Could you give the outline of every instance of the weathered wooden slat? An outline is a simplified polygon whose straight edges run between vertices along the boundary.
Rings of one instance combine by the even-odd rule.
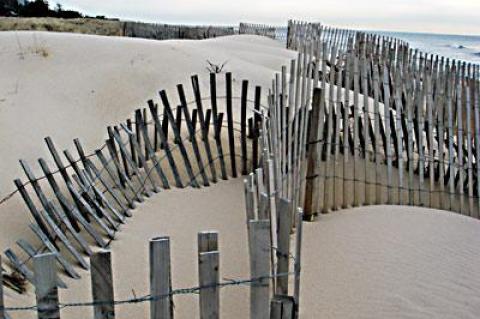
[[[251,243],[250,250],[250,261],[251,277],[254,281],[250,287],[250,318],[254,319],[259,318],[269,318],[269,290],[270,260],[270,251],[271,247],[270,238],[270,222],[267,220],[261,220],[257,221],[249,221],[249,230]]]
[[[296,229],[295,250],[294,273],[294,294],[293,292],[295,303],[295,307],[296,317],[298,318],[299,309],[300,301],[300,286],[301,264],[302,238],[303,236],[303,221],[304,219],[303,214],[303,210],[298,207],[296,215],[296,224],[297,228]]]
[[[135,112],[135,116],[136,122],[140,122],[140,132],[143,137],[144,142],[147,148],[148,153],[147,155],[147,159],[151,160],[156,171],[162,183],[162,186],[166,189],[170,188],[168,180],[155,153],[154,147],[152,145],[150,138],[148,134],[148,129],[143,123],[143,116],[141,111],[138,108]],[[155,125],[159,123],[158,116],[152,115]],[[156,139],[159,134],[155,134],[155,139]],[[155,110],[156,108],[154,108],[154,112],[156,115]]]
[[[150,308],[150,319],[168,319],[173,318],[173,310],[172,305],[173,301],[170,295],[171,291],[171,275],[170,252],[170,239],[167,237],[160,237],[150,240],[149,252],[150,256],[150,293],[151,297]]]
[[[277,274],[287,273],[289,272],[290,256],[290,232],[292,228],[292,220],[293,222],[292,214],[293,208],[289,200],[281,198],[279,202],[278,214],[277,241],[276,258],[277,256]],[[276,294],[283,295],[288,295],[288,276],[278,277],[276,281]]]
[[[16,243],[29,257],[31,259],[40,254],[46,248],[42,245],[39,249],[35,249],[30,243],[23,239],[19,239]],[[62,280],[60,277],[57,277],[57,285],[59,288],[66,289],[68,288],[66,284]],[[34,281],[32,281],[33,286],[34,285]],[[22,262],[26,264],[26,261]],[[33,271],[32,274],[33,276]]]
[[[11,249],[7,249],[4,253],[5,255],[9,260],[12,264],[15,269],[16,270],[27,280],[31,283],[34,284],[35,282],[34,275],[32,271],[22,262],[20,260],[17,256]]]
[[[195,100],[197,108],[198,120],[200,124],[205,150],[207,154],[207,157],[213,183],[217,183],[217,176],[212,154],[209,140],[208,136],[207,127],[204,115],[202,101],[199,84],[198,76],[191,76],[192,87],[194,92]]]
[[[221,125],[219,118],[217,106],[216,81],[216,73],[210,73],[210,96],[212,111],[212,115],[214,130],[214,137],[216,144],[218,157],[219,157],[222,177],[223,181],[228,179],[224,157],[223,148],[221,138],[219,134]]]
[[[101,251],[95,253],[91,258],[91,285],[93,302],[95,303],[93,307],[94,311],[94,319],[114,319],[115,317],[114,297],[113,278],[111,258],[111,253],[108,251]]]
[[[56,256],[51,253],[47,254],[43,254],[35,256],[33,261],[34,265],[35,291],[37,308],[38,319],[60,319],[59,297],[57,283],[57,273],[55,263]]]
[[[54,236],[50,232],[46,225],[46,224],[41,215],[37,209],[31,198],[20,179],[15,179],[14,182],[20,194],[27,206],[34,219],[41,229],[46,233],[49,238],[53,240]]]
[[[218,232],[216,231],[203,231],[198,233],[198,254],[202,253],[214,251],[218,251],[219,250],[218,245]]]
[[[190,179],[190,185],[194,187],[200,187],[197,181],[186,149],[184,145],[181,137],[181,133],[179,129],[176,125],[173,117],[173,113],[170,106],[166,92],[162,90],[160,93],[161,99],[164,106],[166,112],[166,116],[167,116],[169,120],[176,139],[180,142],[178,142],[179,147],[184,163],[187,173]]]
[[[60,228],[53,220],[49,215],[50,214],[44,214],[45,218],[47,222],[56,235],[74,258],[79,264],[82,268],[88,270],[89,268],[88,264],[85,260],[77,250],[72,244],[61,229]],[[53,211],[53,206],[51,202],[48,202],[50,211]]]
[[[180,83],[177,87],[179,97],[181,105],[179,106],[183,111],[187,127],[195,156],[197,163],[198,168],[202,177],[203,185],[208,186],[210,185],[208,177],[206,173],[206,167],[203,161],[197,141],[195,129],[191,119],[187,104],[183,87]]]
[[[310,220],[319,212],[314,210],[314,199],[318,192],[319,183],[314,178],[323,178],[323,176],[319,176],[318,170],[320,158],[319,155],[319,147],[320,141],[318,141],[318,137],[320,122],[324,120],[321,117],[321,110],[322,106],[320,101],[322,93],[321,89],[317,87],[314,91],[312,107],[313,109],[311,126],[310,127],[308,142],[309,146],[307,154],[308,165],[307,168],[307,177],[305,195],[305,203],[304,208],[306,213],[304,217]]]
[[[29,225],[30,228],[47,248],[54,254],[56,259],[68,275],[72,278],[77,279],[81,278],[79,274],[75,270],[71,264],[65,259],[45,234],[38,226],[34,224]]]
[[[240,123],[241,127],[241,142],[242,164],[242,170],[241,168],[242,175],[247,175],[248,171],[247,170],[247,153],[246,130],[246,117],[248,93],[248,80],[242,81],[241,102],[241,119]]]
[[[211,251],[207,252],[199,253],[198,259],[199,267],[199,286],[201,287],[199,299],[200,301],[200,319],[215,319],[220,317],[219,311],[220,299],[220,290],[218,286],[219,280],[219,268],[220,264],[219,259],[219,251]]]
[[[232,97],[232,74],[229,72],[227,72],[225,77],[226,85],[226,110],[227,116],[228,134],[229,146],[230,160],[232,175],[235,179],[237,176],[236,156],[235,147],[235,142],[233,121],[233,117],[232,104],[233,104]]]

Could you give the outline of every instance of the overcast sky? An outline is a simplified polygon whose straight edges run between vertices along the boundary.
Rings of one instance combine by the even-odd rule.
[[[103,15],[125,19],[153,22],[199,24],[236,24],[241,21],[248,22],[259,22],[278,25],[286,24],[289,18],[300,19],[316,22],[322,22],[330,25],[362,29],[463,34],[473,34],[480,35],[480,0],[235,0],[92,0],[50,0],[51,5],[60,2],[66,8],[76,9],[90,15]]]

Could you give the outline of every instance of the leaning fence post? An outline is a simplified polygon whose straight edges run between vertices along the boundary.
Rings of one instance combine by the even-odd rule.
[[[249,221],[249,230],[251,242],[250,253],[250,267],[252,282],[250,290],[250,319],[269,319],[269,288],[270,262],[270,224],[268,220],[260,220],[258,221]]]
[[[94,253],[91,259],[91,272],[92,294],[94,306],[94,319],[111,319],[115,318],[114,302],[113,278],[112,274],[111,255],[110,251],[102,251]]]
[[[58,290],[57,283],[56,260],[56,256],[52,252],[47,254],[41,254],[34,257],[34,277],[38,317],[40,319],[59,319],[60,317]]]
[[[207,252],[203,252],[198,254],[199,273],[200,299],[200,319],[212,319],[219,318],[219,289],[218,285],[219,281],[219,251],[209,251]]]
[[[155,238],[150,241],[150,293],[151,297],[150,308],[150,319],[168,319],[172,318],[171,297],[171,284],[170,261],[170,241],[169,237],[158,237],[160,238]]]

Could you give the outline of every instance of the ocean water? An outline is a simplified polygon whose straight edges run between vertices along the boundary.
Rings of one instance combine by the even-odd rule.
[[[435,54],[454,59],[477,64],[480,64],[480,36],[445,35],[440,34],[418,33],[392,32],[386,32],[372,31],[372,32],[383,35],[396,37],[409,42],[412,48],[415,48],[428,53]]]

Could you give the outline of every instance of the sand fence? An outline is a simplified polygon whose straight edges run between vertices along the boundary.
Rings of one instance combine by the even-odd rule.
[[[178,84],[176,99],[169,98],[164,90],[159,93],[162,108],[152,100],[147,101],[148,107],[135,110],[133,117],[118,125],[107,127],[107,141],[95,151],[87,154],[78,138],[74,140],[76,156],[66,150],[61,155],[50,136],[44,140],[56,166],[52,169],[44,159],[37,160],[44,174],[36,177],[27,161],[19,161],[29,182],[16,179],[17,192],[12,195],[22,197],[32,217],[30,227],[41,247],[23,238],[16,241],[20,250],[6,249],[5,254],[11,272],[6,280],[8,287],[20,292],[25,288],[20,277],[34,285],[38,304],[33,306],[0,308],[8,312],[37,311],[40,318],[59,318],[61,307],[94,307],[95,318],[113,318],[115,304],[151,302],[151,318],[162,318],[172,313],[171,300],[175,294],[200,293],[200,311],[205,318],[218,317],[219,291],[220,287],[250,284],[251,296],[251,318],[267,318],[271,312],[278,318],[284,318],[287,312],[298,313],[302,210],[296,210],[287,193],[282,196],[276,182],[286,177],[276,176],[275,167],[285,166],[275,157],[274,104],[262,105],[262,87],[255,86],[253,99],[249,98],[249,84],[247,80],[241,82],[241,96],[233,97],[232,74],[225,74],[225,88],[217,88],[217,74],[211,72],[209,94],[202,94],[197,75],[191,78],[192,101],[187,101],[184,85]],[[171,266],[169,262],[169,237],[152,238],[150,245],[151,295],[129,300],[115,300],[112,285],[111,258],[108,248],[122,224],[126,223],[137,206],[158,192],[174,187],[207,187],[212,183],[238,176],[238,171],[245,176],[246,221],[249,243],[251,278],[219,282],[217,233],[199,233],[199,286],[176,290],[171,287]],[[77,266],[91,271],[92,285],[92,302],[62,304],[58,299],[58,289],[67,287],[56,271],[74,279],[80,279]],[[296,223],[296,247],[290,247],[291,230]],[[289,276],[295,277],[293,290],[289,288]],[[300,157],[293,163],[299,171]],[[234,104],[239,104],[240,112],[234,112]],[[97,246],[100,252],[93,252],[92,245]],[[290,271],[293,256],[294,271]],[[221,90],[225,90],[225,95],[219,96]]]

